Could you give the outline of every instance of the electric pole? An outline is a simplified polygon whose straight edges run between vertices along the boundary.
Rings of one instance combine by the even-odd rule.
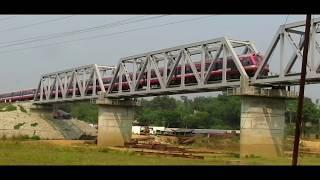
[[[303,58],[301,70],[300,88],[299,95],[299,99],[297,112],[297,116],[295,132],[294,146],[293,150],[292,161],[292,165],[295,166],[297,165],[299,150],[299,146],[301,131],[301,127],[303,122],[302,119],[303,111],[304,91],[305,85],[306,69],[308,53],[309,44],[310,32],[311,18],[311,14],[307,14],[306,18],[305,33],[305,37],[303,53]]]

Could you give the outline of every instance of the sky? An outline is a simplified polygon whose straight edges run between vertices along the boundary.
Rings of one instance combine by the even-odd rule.
[[[116,65],[120,58],[155,50],[201,41],[218,38],[223,36],[236,39],[254,41],[256,48],[263,54],[267,49],[278,28],[281,24],[304,20],[306,15],[185,15],[72,15],[0,15],[0,93],[8,92],[22,89],[35,88],[37,85],[41,74],[53,72],[88,64],[109,65]],[[30,42],[26,43],[19,40],[59,33],[74,31],[108,24],[128,19],[137,20],[133,23],[101,29],[89,32],[85,32],[62,37]],[[314,100],[320,98],[320,85],[306,85],[305,95],[312,98]],[[201,96],[214,96],[218,93],[200,93],[196,94],[189,94],[188,97]],[[147,18],[143,21],[138,21],[139,18]]]

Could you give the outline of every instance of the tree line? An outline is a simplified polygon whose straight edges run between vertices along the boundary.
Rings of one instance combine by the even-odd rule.
[[[240,120],[240,110],[241,106],[239,97],[228,97],[224,95],[220,95],[216,97],[197,97],[189,100],[187,96],[181,96],[179,100],[168,96],[158,96],[150,100],[141,99],[141,107],[137,108],[136,118],[141,125],[149,125],[170,127],[189,128],[210,128],[233,129],[239,128]]]
[[[181,96],[177,99],[169,96],[158,96],[148,100],[144,98],[140,99],[142,105],[136,108],[135,119],[140,125],[172,127],[179,128],[204,128],[227,129],[239,129],[240,123],[241,100],[240,97],[234,96],[227,96],[222,94],[215,97],[197,97],[190,99],[186,96]],[[70,113],[75,117],[93,124],[98,122],[98,106],[87,102],[78,102],[80,103],[64,104],[63,109]],[[303,121],[311,123],[311,127],[304,128],[311,132],[319,132],[320,128],[320,110],[319,99],[314,102],[309,98],[306,97],[304,101]],[[288,100],[287,102],[286,123],[291,130],[290,134],[293,134],[294,127],[294,123],[296,119],[296,113],[298,104],[297,100]]]

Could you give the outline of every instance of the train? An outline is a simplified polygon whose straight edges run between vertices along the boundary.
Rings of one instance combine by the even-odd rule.
[[[253,77],[259,66],[263,58],[263,56],[259,54],[253,53],[238,56],[240,61],[242,65],[249,77]],[[37,89],[28,89],[9,93],[0,94],[0,102],[13,102],[20,101],[33,100]],[[211,68],[210,75],[207,82],[218,81],[222,79],[222,74],[223,58],[215,60]],[[237,68],[231,57],[227,57],[227,71],[226,73],[227,79],[240,79],[240,73]],[[190,65],[185,65],[185,84],[191,84],[197,82]],[[182,67],[178,65],[172,76],[171,80],[170,85],[179,85],[181,82],[181,73]],[[151,71],[150,85],[153,88],[160,87],[160,83],[154,70]],[[140,89],[147,85],[147,72],[145,72],[141,78],[139,82],[138,89]],[[122,90],[124,91],[129,90],[129,86],[125,75],[123,75],[122,80]],[[107,89],[111,83],[113,77],[106,77],[102,79],[105,88]],[[117,91],[119,86],[119,77],[115,79],[115,82],[112,88],[113,90]],[[269,72],[269,65],[266,65],[262,70],[262,75],[267,76]],[[201,62],[195,62],[194,64],[197,71],[200,75],[201,67]],[[163,76],[165,69],[169,76],[170,69],[159,68],[160,76]],[[207,71],[212,61],[205,61],[205,71]],[[88,87],[87,93],[92,92],[93,87],[93,83],[91,82]],[[73,91],[72,89],[67,89],[67,95],[72,95]],[[76,89],[76,95],[80,95],[79,89]],[[129,73],[130,78],[133,78],[133,73]],[[53,89],[52,97],[56,96],[55,95],[55,91]],[[96,90],[99,91],[101,87],[97,86]],[[58,93],[60,97],[61,95],[60,89]],[[40,97],[40,93],[38,93],[36,97]]]

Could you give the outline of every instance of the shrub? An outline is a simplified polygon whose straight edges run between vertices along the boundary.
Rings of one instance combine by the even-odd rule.
[[[25,124],[25,123],[24,121],[23,123],[19,123],[14,126],[14,129],[21,129],[19,128]]]
[[[34,136],[30,137],[30,139],[34,140],[38,140],[42,139],[38,136],[36,135],[32,135]]]
[[[25,140],[29,139],[29,136],[27,135],[19,135],[17,136],[12,136],[12,138],[10,139],[15,140]]]
[[[5,134],[3,134],[1,138],[1,140],[7,140],[7,138]]]
[[[34,135],[30,137],[29,135],[20,135],[16,136],[13,136],[9,139],[18,141],[31,140],[39,140],[42,138],[38,137],[40,136]]]
[[[22,106],[20,105],[18,105],[21,111],[25,113],[27,113],[26,109]]]
[[[37,123],[32,123],[31,126],[33,127],[35,127],[39,124]]]

